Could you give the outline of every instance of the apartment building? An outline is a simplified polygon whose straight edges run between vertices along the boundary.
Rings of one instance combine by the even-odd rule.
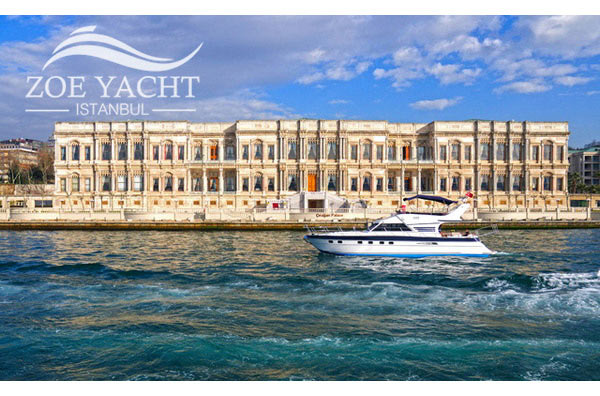
[[[569,159],[570,165],[569,172],[578,173],[582,177],[582,181],[587,185],[600,185],[600,144],[598,145],[591,145],[581,149],[573,150],[569,152]]]

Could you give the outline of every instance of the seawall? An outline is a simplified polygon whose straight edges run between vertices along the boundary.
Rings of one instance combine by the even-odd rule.
[[[318,228],[323,227],[349,229],[363,229],[368,225],[366,221],[322,222],[214,222],[159,221],[153,222],[133,221],[0,221],[0,230],[84,230],[95,231],[99,230],[112,231],[184,231],[188,230],[199,231],[222,231],[227,230],[236,231],[303,230],[306,226]],[[463,222],[454,224],[448,223],[441,227],[446,230],[457,229],[465,229],[474,230],[495,224],[501,229],[563,229],[600,228],[600,221],[515,221],[493,222],[483,221],[479,222]]]

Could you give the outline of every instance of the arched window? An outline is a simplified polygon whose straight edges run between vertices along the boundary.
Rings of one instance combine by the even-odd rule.
[[[450,149],[451,153],[450,153],[452,162],[453,161],[459,161],[460,159],[460,142],[456,141],[453,141],[451,144]]]
[[[308,143],[308,159],[315,159],[315,161],[318,157],[318,145],[317,140],[309,140]]]
[[[166,141],[164,144],[164,154],[163,159],[166,160],[172,160],[173,158],[173,143],[170,141]]]
[[[460,191],[460,176],[455,174],[451,176],[451,191],[455,192]]]
[[[298,189],[297,181],[297,177],[296,173],[291,173],[291,171],[288,175],[288,190],[291,191],[297,191]]]
[[[363,175],[362,191],[371,191],[372,179],[372,178],[371,174],[367,173]]]
[[[482,174],[481,177],[480,187],[482,191],[490,191],[489,177],[490,176],[486,174]]]
[[[119,141],[117,144],[117,159],[120,160],[128,160],[128,143],[125,141]]]
[[[259,140],[257,141],[255,141],[253,147],[254,155],[254,159],[258,160],[262,160],[263,158],[263,142]]]
[[[79,192],[80,190],[80,178],[79,174],[74,173],[71,178],[71,191],[74,192]]]
[[[166,174],[164,178],[164,191],[173,191],[173,175],[169,173],[170,174]]]
[[[371,158],[371,149],[372,145],[371,141],[367,140],[362,143],[362,159],[366,160],[370,160]]]
[[[232,161],[236,159],[235,147],[235,143],[233,142],[227,142],[225,146],[225,160],[230,161]]]
[[[548,142],[544,142],[543,147],[543,160],[546,161],[552,161],[553,159],[553,146],[551,141],[546,141]]]
[[[254,191],[262,191],[263,189],[263,178],[262,174],[258,173],[254,175]]]
[[[327,144],[328,144],[327,153],[327,159],[332,160],[336,160],[338,155],[337,152],[338,152],[337,147],[337,141],[335,140],[329,140]]]
[[[331,173],[329,174],[328,175],[328,181],[327,190],[330,191],[336,191],[337,189],[337,176],[335,173]]]
[[[194,161],[202,161],[203,157],[202,152],[202,145],[200,141],[194,143],[193,151],[194,153]]]
[[[79,161],[80,159],[80,146],[78,142],[73,142],[71,146],[72,160],[75,161]]]

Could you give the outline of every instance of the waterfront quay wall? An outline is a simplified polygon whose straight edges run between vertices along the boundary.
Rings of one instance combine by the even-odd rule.
[[[222,209],[208,209],[197,211],[184,209],[167,211],[109,210],[70,210],[64,211],[53,208],[8,208],[0,208],[0,221],[53,221],[72,222],[89,221],[93,222],[112,221],[145,222],[177,221],[192,222],[293,222],[304,223],[308,222],[325,223],[331,223],[361,221],[371,221],[386,217],[396,212],[394,208],[375,208],[332,210],[322,209],[287,210],[283,209],[257,209],[241,211]],[[589,208],[572,208],[564,210],[520,209],[515,209],[511,211],[506,211],[490,209],[473,209],[463,214],[463,220],[476,222],[495,221],[582,221],[600,220],[600,211]]]
[[[168,221],[153,222],[141,221],[81,221],[77,222],[69,221],[0,221],[0,230],[12,230],[16,231],[35,230],[51,231],[60,230],[99,231],[279,231],[284,230],[301,231],[309,227],[317,230],[332,229],[358,230],[363,229],[368,225],[369,221],[342,221],[335,223],[313,222],[248,222],[206,221],[198,222]],[[473,231],[495,225],[500,229],[565,229],[600,228],[600,220],[592,221],[569,222],[563,221],[511,221],[495,222],[489,221],[454,223],[448,223],[441,226],[445,230],[463,230],[467,229]]]
[[[166,212],[121,211],[61,211],[51,208],[9,208],[0,209],[0,229],[23,230],[218,230],[300,230],[306,227],[332,226],[347,229],[363,229],[368,223],[394,213],[394,209],[378,209],[368,208],[360,210],[330,211],[314,209],[297,211],[283,210],[258,210],[246,211],[208,210],[197,212],[183,210]],[[499,228],[517,229],[572,228],[600,228],[600,211],[595,211],[588,208],[572,208],[564,211],[524,210],[511,212],[488,210],[471,210],[463,216],[464,222],[457,224],[444,224],[443,229],[476,229],[492,224],[497,224]]]

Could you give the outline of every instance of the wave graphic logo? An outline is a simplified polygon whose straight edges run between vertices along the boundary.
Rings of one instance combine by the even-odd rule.
[[[106,35],[94,33],[96,25],[79,28],[72,32],[69,37],[58,45],[53,52],[53,56],[47,61],[42,70],[44,70],[51,64],[60,59],[71,56],[77,55],[81,55],[93,57],[109,61],[136,70],[152,72],[159,72],[171,70],[184,64],[194,57],[204,44],[202,43],[193,51],[183,58],[175,61],[169,58],[162,58],[151,56],[139,51],[123,42]],[[119,49],[110,48],[97,44],[103,44],[112,46]]]

